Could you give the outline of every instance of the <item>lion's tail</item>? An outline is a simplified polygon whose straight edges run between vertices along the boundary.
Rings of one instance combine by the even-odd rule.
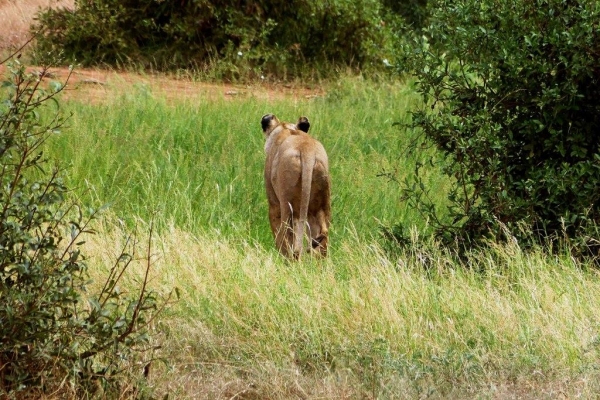
[[[294,256],[298,258],[303,251],[304,247],[303,243],[305,226],[307,226],[307,220],[311,191],[312,177],[316,159],[316,155],[314,151],[303,153],[301,155],[302,172],[301,181],[300,216],[299,214],[298,223],[294,228],[295,232],[294,236]]]

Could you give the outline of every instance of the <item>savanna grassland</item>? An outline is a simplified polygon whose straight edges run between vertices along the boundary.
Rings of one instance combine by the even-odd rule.
[[[135,253],[136,262],[121,290],[136,291],[150,256],[152,288],[171,300],[160,318],[153,323],[150,341],[156,349],[140,361],[139,372],[152,359],[148,382],[155,398],[190,399],[234,399],[553,398],[595,398],[600,389],[598,369],[600,362],[600,282],[597,268],[577,261],[566,252],[551,256],[542,249],[522,250],[516,243],[494,244],[471,255],[468,262],[461,262],[429,240],[420,240],[427,230],[427,220],[401,200],[398,182],[414,172],[415,163],[424,160],[423,154],[406,150],[417,134],[406,127],[412,110],[420,101],[410,81],[380,81],[343,76],[338,81],[281,91],[260,83],[247,87],[227,88],[194,84],[194,91],[184,91],[179,81],[160,78],[120,79],[116,73],[112,79],[87,85],[66,93],[59,105],[62,113],[70,116],[64,128],[47,143],[46,154],[64,166],[64,177],[73,197],[85,208],[103,209],[83,247],[91,277],[100,283],[123,248]],[[304,114],[312,120],[311,133],[323,143],[331,160],[333,219],[329,259],[287,262],[276,253],[267,220],[267,207],[262,178],[264,138],[260,128],[260,116],[269,112],[291,122]],[[381,237],[381,227],[399,223],[411,227],[412,245],[393,250]],[[426,164],[426,182],[442,210],[448,183],[434,165]]]
[[[67,126],[49,144],[49,154],[64,163],[69,187],[81,203],[96,208],[107,205],[104,215],[84,247],[93,276],[101,278],[132,232],[137,233],[140,260],[147,251],[151,221],[155,224],[150,244],[153,288],[165,294],[176,290],[178,295],[154,327],[156,349],[150,383],[159,394],[168,393],[174,398],[413,398],[417,397],[552,398],[562,395],[592,397],[596,390],[600,287],[596,270],[577,263],[567,254],[552,257],[539,250],[524,253],[517,245],[491,245],[489,250],[474,254],[466,266],[432,244],[388,253],[379,227],[399,222],[411,227],[414,240],[426,229],[426,221],[400,201],[398,184],[378,175],[385,170],[401,181],[422,157],[405,150],[415,134],[404,126],[418,100],[409,83],[375,83],[351,77],[326,85],[323,96],[258,96],[249,91],[235,98],[203,92],[179,98],[148,85],[131,85],[117,80],[107,87],[103,101],[73,98],[62,104],[63,111],[72,114]],[[258,121],[268,111],[291,121],[304,114],[312,120],[311,132],[328,148],[333,184],[333,220],[331,257],[291,264],[276,254],[268,225],[262,174],[264,141]],[[442,205],[446,180],[431,166],[428,181]],[[130,280],[133,289],[146,264],[141,260]]]

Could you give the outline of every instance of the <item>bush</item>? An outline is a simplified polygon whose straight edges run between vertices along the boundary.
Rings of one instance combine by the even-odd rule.
[[[409,29],[416,31],[420,31],[427,24],[428,13],[427,0],[382,0],[383,5],[393,13],[402,17]]]
[[[62,51],[67,60],[80,62],[84,65],[105,64],[113,65],[131,63],[165,70],[181,68],[214,68],[215,61],[230,74],[225,78],[235,78],[243,74],[287,76],[299,75],[308,67],[318,70],[331,65],[353,66],[359,68],[375,61],[380,65],[388,43],[389,31],[383,22],[384,11],[379,0],[344,0],[322,1],[295,0],[287,1],[275,0],[265,1],[199,0],[194,1],[158,0],[75,0],[75,10],[45,10],[38,15],[39,21],[34,30],[43,29],[45,33],[37,42],[38,59],[45,60],[44,55]]]
[[[414,126],[422,130],[425,139],[441,152],[443,171],[453,179],[454,185],[448,197],[451,204],[446,220],[437,219],[437,232],[448,241],[478,241],[490,234],[495,238],[512,236],[527,243],[545,241],[549,238],[565,237],[590,244],[600,218],[600,134],[600,65],[597,60],[600,53],[600,9],[597,2],[554,0],[518,0],[507,2],[492,0],[440,0],[433,2],[431,23],[426,32],[426,39],[415,47],[410,62],[418,80],[418,88],[429,108],[414,113]],[[413,203],[430,214],[434,211],[417,176],[415,181],[407,183],[404,190]]]
[[[61,128],[65,120],[58,110],[48,118],[62,85],[54,81],[48,90],[42,89],[42,80],[47,74],[47,67],[38,74],[27,74],[23,65],[16,60],[8,64],[9,78],[3,82],[0,94],[5,99],[0,105],[0,390],[0,397],[37,397],[44,393],[52,393],[61,397],[80,397],[101,387],[109,398],[122,391],[123,378],[133,363],[148,346],[147,326],[156,314],[156,295],[148,290],[144,280],[139,292],[127,295],[119,291],[119,282],[133,256],[123,253],[115,263],[107,280],[98,293],[87,293],[88,280],[85,259],[80,250],[84,235],[92,232],[89,219],[84,218],[78,207],[68,201],[68,191],[61,178],[61,170],[43,156],[44,143]]]

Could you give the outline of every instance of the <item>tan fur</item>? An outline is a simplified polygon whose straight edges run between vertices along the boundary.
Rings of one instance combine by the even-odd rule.
[[[265,149],[266,157],[264,176],[269,208],[269,219],[277,247],[282,254],[288,257],[299,258],[305,250],[304,239],[306,233],[309,239],[309,251],[323,256],[327,255],[328,241],[328,232],[331,220],[330,193],[330,180],[327,155],[322,144],[307,133],[310,126],[307,117],[301,117],[297,124],[280,122],[275,115],[268,114],[262,117],[261,124],[266,137]]]

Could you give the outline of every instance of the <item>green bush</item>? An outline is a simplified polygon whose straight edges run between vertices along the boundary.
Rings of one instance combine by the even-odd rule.
[[[431,20],[424,40],[415,46],[409,60],[418,80],[418,88],[428,106],[414,114],[414,125],[422,130],[427,143],[432,143],[443,155],[438,160],[447,175],[454,180],[454,188],[448,195],[451,205],[446,219],[431,218],[441,236],[450,241],[477,241],[490,234],[496,238],[512,236],[525,242],[546,242],[548,238],[569,238],[591,246],[600,217],[600,65],[597,60],[600,53],[600,3],[595,1],[537,0],[516,0],[508,2],[493,0],[438,0],[433,2]],[[427,199],[427,191],[436,189],[422,187],[417,178],[403,188],[413,204],[431,216],[436,210]]]
[[[45,61],[45,54],[53,54],[58,50],[62,51],[67,60],[85,65],[102,64],[133,64],[167,70],[179,68],[214,68],[215,63],[229,75],[224,78],[234,78],[244,74],[258,76],[262,75],[293,76],[312,68],[318,70],[328,66],[352,66],[360,68],[374,62],[380,65],[388,46],[389,30],[383,21],[384,15],[389,19],[393,13],[385,12],[380,0],[341,0],[323,1],[293,0],[289,1],[273,0],[252,1],[210,0],[181,1],[177,0],[75,0],[75,10],[45,10],[38,14],[38,25],[32,29],[45,31],[43,37],[37,41],[37,58]]]
[[[44,144],[66,121],[57,108],[56,96],[63,88],[57,81],[50,84],[50,89],[43,90],[46,67],[39,74],[27,74],[23,65],[16,60],[8,64],[8,79],[2,81],[0,114],[0,397],[37,397],[51,392],[60,397],[80,397],[102,388],[108,397],[114,391],[121,394],[123,378],[134,360],[142,360],[138,354],[148,347],[147,325],[155,315],[156,297],[143,283],[138,293],[125,294],[119,291],[119,283],[133,256],[123,252],[115,263],[101,290],[97,293],[87,293],[88,280],[85,259],[80,250],[84,235],[91,233],[90,222],[68,198],[68,190],[63,183],[60,169],[43,156]]]
[[[401,16],[407,25],[406,28],[416,31],[419,31],[426,25],[428,17],[428,0],[382,0],[383,5],[394,14]]]

